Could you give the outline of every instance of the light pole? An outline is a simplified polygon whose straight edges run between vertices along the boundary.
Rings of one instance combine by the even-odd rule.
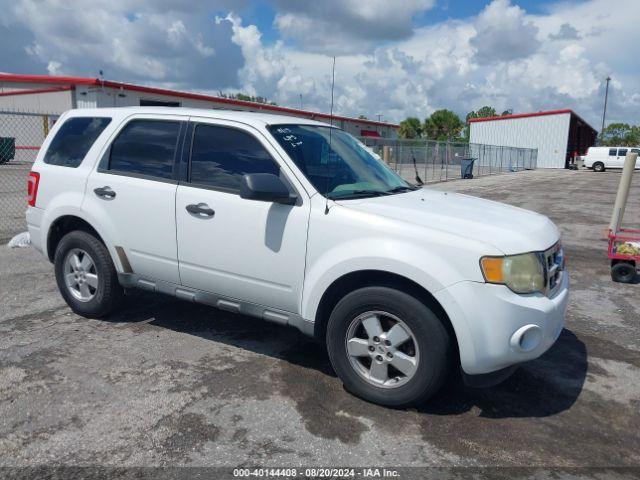
[[[602,121],[602,126],[600,136],[600,144],[602,144],[604,135],[605,121],[607,105],[608,97],[608,93],[609,83],[611,79],[609,76],[606,79],[606,83],[605,96],[603,112]]]

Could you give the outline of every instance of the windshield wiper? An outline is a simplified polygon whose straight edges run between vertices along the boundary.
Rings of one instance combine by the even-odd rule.
[[[387,191],[377,190],[354,190],[344,194],[345,195],[336,195],[341,192],[334,192],[334,194],[330,193],[326,194],[327,198],[334,200],[362,198],[384,196],[391,194]]]
[[[386,191],[386,192],[390,194],[403,192],[410,191],[414,191],[421,187],[411,186],[398,186]]]

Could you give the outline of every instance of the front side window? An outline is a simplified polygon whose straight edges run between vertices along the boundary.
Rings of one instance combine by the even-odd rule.
[[[48,164],[75,168],[80,165],[89,150],[97,138],[107,126],[111,122],[111,118],[95,117],[74,117],[65,121],[54,137],[44,157],[44,163]]]
[[[191,160],[189,180],[191,183],[234,192],[239,191],[241,179],[244,174],[260,173],[267,173],[279,175],[279,167],[259,141],[252,135],[239,129],[209,125],[197,125],[194,133],[191,154]]]
[[[173,176],[174,159],[180,128],[180,123],[176,121],[146,120],[133,120],[124,127],[111,146],[108,169],[123,173],[127,173],[169,179]]]
[[[340,199],[384,195],[408,191],[414,189],[383,162],[374,156],[357,140],[342,130],[324,126],[287,124],[289,125],[273,125],[269,127],[270,132],[317,190],[327,198]]]

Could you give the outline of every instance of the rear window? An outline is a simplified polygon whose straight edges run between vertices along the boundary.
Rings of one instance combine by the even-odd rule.
[[[169,179],[173,177],[174,158],[177,145],[180,127],[180,123],[176,121],[148,120],[133,120],[126,125],[112,144],[108,169],[122,173]]]
[[[47,164],[76,168],[81,164],[88,151],[91,147],[97,138],[111,121],[111,118],[95,117],[74,117],[65,121],[52,140],[43,160]]]

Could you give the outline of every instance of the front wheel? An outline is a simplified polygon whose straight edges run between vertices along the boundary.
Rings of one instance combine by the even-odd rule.
[[[391,407],[402,408],[422,403],[438,391],[448,373],[450,353],[450,340],[448,332],[439,318],[429,307],[415,297],[389,287],[366,287],[348,294],[336,305],[329,319],[326,341],[331,363],[347,390],[368,401]]]
[[[103,243],[91,234],[83,231],[74,231],[65,235],[60,241],[56,249],[54,259],[56,280],[61,294],[71,309],[79,315],[90,318],[97,318],[104,317],[115,309],[120,303],[123,296],[123,290],[118,281],[117,273],[107,249]]]

